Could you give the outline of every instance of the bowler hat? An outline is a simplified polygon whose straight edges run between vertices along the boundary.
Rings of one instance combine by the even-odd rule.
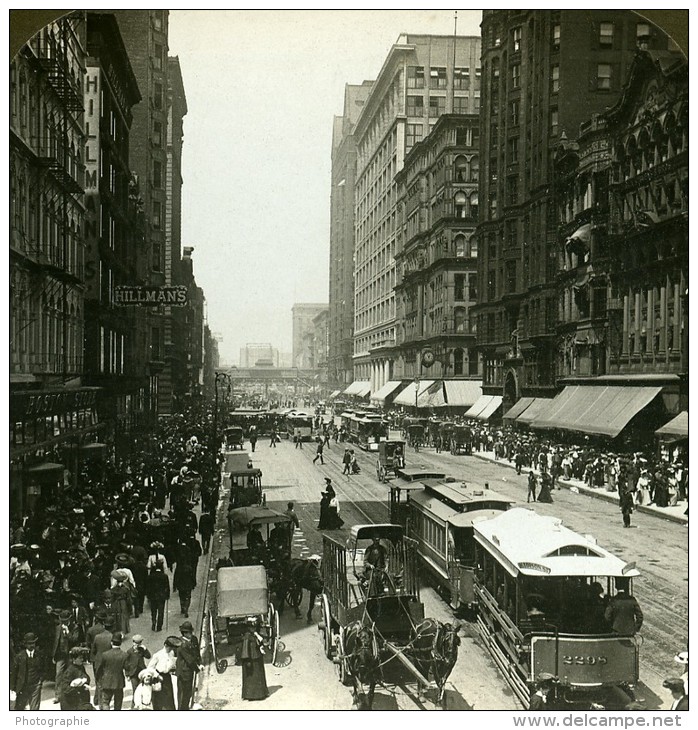
[[[666,679],[663,683],[663,687],[667,688],[673,692],[684,692],[684,681],[680,678],[675,677],[671,677]]]
[[[189,621],[184,621],[179,627],[180,631],[185,632],[185,631],[194,633],[194,628],[191,622]]]
[[[33,644],[37,642],[38,638],[34,633],[30,632],[23,635],[23,642],[25,646],[29,644]]]

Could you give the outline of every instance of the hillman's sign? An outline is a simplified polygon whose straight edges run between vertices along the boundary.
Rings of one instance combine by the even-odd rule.
[[[157,306],[161,305],[172,306],[187,306],[187,288],[183,286],[117,286],[114,290],[113,305],[118,306]]]

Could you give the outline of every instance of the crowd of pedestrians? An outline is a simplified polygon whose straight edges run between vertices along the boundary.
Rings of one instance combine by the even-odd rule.
[[[11,690],[16,709],[39,709],[43,684],[53,685],[54,703],[65,709],[121,709],[125,684],[130,683],[134,691],[134,709],[176,709],[170,673],[177,672],[178,709],[189,709],[193,677],[201,662],[193,627],[187,619],[199,558],[210,545],[218,497],[220,466],[218,452],[205,445],[208,426],[205,414],[193,409],[162,422],[151,441],[140,435],[126,456],[86,462],[80,473],[53,498],[43,496],[32,510],[12,520],[10,558],[10,636]],[[131,635],[131,622],[149,608],[152,632],[161,632],[171,594],[177,592],[182,619],[179,636],[166,636],[161,650],[151,655],[139,634]],[[86,663],[92,667],[92,680],[85,669]],[[200,505],[201,519],[194,511]]]

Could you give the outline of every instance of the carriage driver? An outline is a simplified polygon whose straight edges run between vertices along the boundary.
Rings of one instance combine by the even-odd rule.
[[[366,585],[370,587],[370,594],[373,595],[382,593],[384,581],[383,574],[386,568],[387,562],[387,552],[385,547],[381,545],[379,537],[375,536],[372,539],[372,543],[366,550],[364,556],[364,578]]]

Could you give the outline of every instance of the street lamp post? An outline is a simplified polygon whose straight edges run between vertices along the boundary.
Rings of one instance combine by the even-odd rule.
[[[213,430],[213,449],[217,452],[220,445],[220,440],[218,437],[218,417],[219,403],[218,405],[219,382],[227,383],[228,387],[230,386],[230,374],[223,372],[215,372],[214,389],[214,407]]]
[[[418,397],[420,381],[419,377],[416,377],[414,383],[415,381],[415,415],[419,414],[418,413]]]

